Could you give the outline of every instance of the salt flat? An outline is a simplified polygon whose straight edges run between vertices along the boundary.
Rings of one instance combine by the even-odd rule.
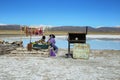
[[[57,57],[42,57],[38,54],[10,54],[0,55],[0,80],[120,80],[120,51],[110,50],[93,50],[91,51],[89,60],[78,59],[66,58],[65,55],[67,52],[68,51],[64,49],[60,49],[58,55],[57,53]]]
[[[120,39],[120,35],[86,35],[87,38],[92,38],[92,39],[96,38],[101,39],[101,38],[110,39]],[[14,36],[16,37],[12,36],[13,37],[5,36],[1,36],[0,38],[3,39],[5,38],[10,39],[8,38],[12,39],[11,38],[15,39],[22,38],[30,38],[30,36]],[[68,35],[60,35],[58,36],[57,34],[56,38],[58,38],[67,39]],[[32,36],[32,38],[41,38],[41,36]],[[48,38],[50,36],[45,36]]]

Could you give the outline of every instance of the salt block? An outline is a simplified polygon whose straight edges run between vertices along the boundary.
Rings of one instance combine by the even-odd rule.
[[[90,48],[89,44],[81,43],[75,43],[73,49],[73,58],[80,59],[89,59]]]

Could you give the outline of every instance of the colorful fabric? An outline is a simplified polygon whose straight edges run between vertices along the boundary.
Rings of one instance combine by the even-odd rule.
[[[26,35],[26,36],[31,35],[43,35],[43,28],[42,27],[38,28],[34,28],[24,27],[24,31]]]

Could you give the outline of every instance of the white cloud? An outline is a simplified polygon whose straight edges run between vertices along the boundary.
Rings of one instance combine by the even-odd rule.
[[[6,25],[8,24],[4,24],[0,23],[0,25]]]

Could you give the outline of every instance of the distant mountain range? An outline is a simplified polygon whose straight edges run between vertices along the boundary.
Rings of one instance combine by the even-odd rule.
[[[88,27],[88,32],[113,32],[120,33],[120,27],[104,27],[94,28],[90,26],[60,26],[58,27],[53,27],[48,30],[53,31],[63,31],[76,32],[74,31],[79,32],[85,32],[86,31],[86,27]]]
[[[104,27],[94,28],[90,26],[58,26],[54,27],[47,27],[46,29],[49,31],[60,31],[73,32],[84,32],[87,30],[84,28],[88,27],[88,32],[101,32],[99,33],[104,32],[111,32],[120,33],[120,27]],[[0,25],[0,30],[20,30],[21,25]]]
[[[20,25],[7,25],[1,24],[0,26],[0,30],[20,30]]]

